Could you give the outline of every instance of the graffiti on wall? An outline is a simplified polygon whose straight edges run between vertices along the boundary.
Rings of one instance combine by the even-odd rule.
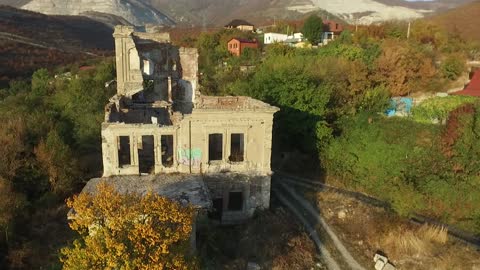
[[[188,149],[179,148],[178,151],[178,162],[179,164],[189,166],[191,161],[192,166],[196,167],[200,166],[202,157],[202,151],[200,148],[196,148]]]

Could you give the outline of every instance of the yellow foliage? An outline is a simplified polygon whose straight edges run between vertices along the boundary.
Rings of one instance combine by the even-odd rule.
[[[68,200],[66,205],[74,210],[74,217],[69,226],[80,234],[80,239],[76,240],[72,247],[62,249],[61,259],[65,269],[177,269],[196,269],[196,262],[188,256],[190,248],[189,241],[192,230],[194,211],[192,207],[184,207],[177,203],[165,198],[150,193],[143,196],[135,193],[123,194],[116,192],[112,186],[102,183],[97,188],[95,195],[83,193]]]

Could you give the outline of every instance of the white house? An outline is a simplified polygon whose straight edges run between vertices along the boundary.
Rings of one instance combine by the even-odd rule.
[[[301,33],[293,33],[293,35],[288,36],[288,39],[294,39],[299,41],[299,42],[303,41],[303,34]]]
[[[276,33],[265,33],[264,36],[264,44],[272,44],[276,42],[283,42],[288,39],[288,35],[284,34]]]
[[[282,34],[278,33],[265,33],[264,38],[264,44],[272,44],[276,42],[283,43],[287,42],[288,43],[295,43],[302,42],[303,40],[303,34],[301,33],[294,33],[291,35]]]

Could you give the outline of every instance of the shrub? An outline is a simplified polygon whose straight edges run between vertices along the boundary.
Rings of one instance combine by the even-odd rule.
[[[429,99],[423,102],[419,105],[413,108],[412,113],[414,120],[419,122],[426,123],[430,123],[435,120],[442,122],[447,119],[448,114],[452,111],[461,106],[465,104],[475,102],[475,98],[466,96],[449,96],[447,97],[437,97]]]
[[[317,44],[321,41],[321,37],[323,33],[323,21],[319,16],[315,15],[312,15],[306,19],[303,26],[302,31],[303,34],[306,39],[313,44]]]
[[[449,80],[453,81],[457,79],[465,70],[466,68],[466,63],[465,65],[466,59],[462,55],[456,54],[452,54],[448,56],[447,56],[445,60],[442,62],[441,67],[442,76]]]

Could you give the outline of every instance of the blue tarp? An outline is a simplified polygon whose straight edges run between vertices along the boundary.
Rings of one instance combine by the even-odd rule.
[[[385,112],[386,115],[390,117],[398,114],[403,115],[409,115],[413,106],[413,98],[399,97],[393,97],[395,98],[391,98],[389,107]]]

